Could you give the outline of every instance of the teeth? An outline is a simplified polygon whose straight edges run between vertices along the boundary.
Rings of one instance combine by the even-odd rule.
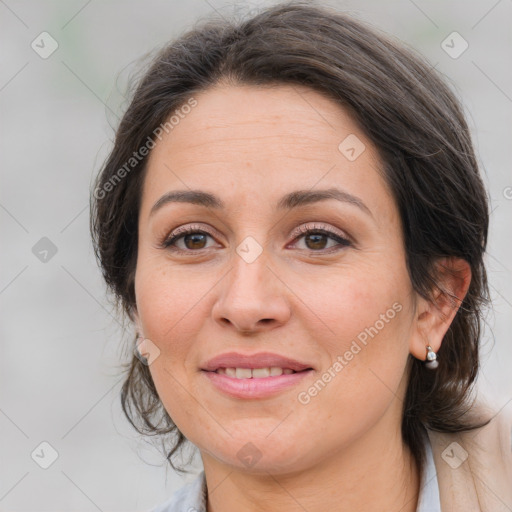
[[[260,378],[269,377],[270,375],[270,368],[259,368],[257,369],[253,369],[252,372],[252,377],[255,378]]]
[[[236,368],[236,378],[239,379],[247,379],[252,377],[252,371],[251,369],[243,368]]]
[[[236,369],[234,368],[225,368],[225,374],[230,377],[236,377]],[[222,368],[219,368],[217,371],[218,374],[221,369],[222,371]]]
[[[291,369],[287,368],[273,367],[267,367],[263,368],[257,368],[253,369],[245,368],[217,368],[216,373],[225,375],[229,377],[240,379],[259,378],[278,376],[285,374],[286,375],[291,374],[296,372]]]

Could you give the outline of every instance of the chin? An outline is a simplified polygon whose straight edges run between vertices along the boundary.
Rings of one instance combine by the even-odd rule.
[[[297,440],[290,436],[278,436],[277,432],[269,436],[268,428],[264,434],[256,433],[242,436],[219,440],[214,447],[210,438],[206,451],[208,455],[221,463],[232,467],[237,470],[252,474],[287,474],[299,471],[308,466],[307,448],[303,441]],[[310,435],[306,433],[301,440]],[[302,448],[302,451],[298,450],[298,446]],[[315,463],[311,460],[311,464]]]

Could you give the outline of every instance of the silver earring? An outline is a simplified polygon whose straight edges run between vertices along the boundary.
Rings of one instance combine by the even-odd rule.
[[[426,350],[427,348],[427,353],[425,365],[427,368],[432,370],[437,368],[439,364],[437,360],[437,356],[436,352],[434,352],[430,345],[427,345]]]

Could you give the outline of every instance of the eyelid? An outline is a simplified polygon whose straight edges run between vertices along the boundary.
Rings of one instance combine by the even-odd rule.
[[[185,224],[187,225],[180,226],[175,229],[165,237],[168,238],[172,236],[177,236],[181,234],[185,234],[194,231],[202,231],[212,235],[213,237],[213,234],[209,228],[205,228],[204,225],[198,224]]]
[[[328,225],[323,224],[315,222],[311,222],[300,226],[294,230],[290,236],[294,236],[294,240],[301,235],[306,234],[311,231],[317,231],[326,232],[333,235],[348,241],[352,243],[351,237],[350,237],[344,232],[340,230],[333,228]]]

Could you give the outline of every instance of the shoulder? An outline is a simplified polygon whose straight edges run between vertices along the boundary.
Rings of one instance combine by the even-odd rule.
[[[511,511],[512,505],[512,399],[501,406],[491,403],[489,399],[483,399],[475,402],[470,413],[475,422],[489,421],[486,425],[473,430],[455,433],[442,433],[428,430],[428,434],[430,439],[438,478],[442,507],[454,512],[477,509],[486,512]]]
[[[186,484],[175,492],[169,500],[150,510],[150,512],[206,512],[206,483],[204,471],[202,471],[194,480]]]

